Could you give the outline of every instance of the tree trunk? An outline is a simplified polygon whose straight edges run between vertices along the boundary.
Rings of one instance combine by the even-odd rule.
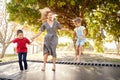
[[[1,60],[4,56],[7,48],[7,46],[3,45],[2,50],[0,57]]]
[[[119,54],[120,47],[120,43],[119,36],[117,38],[117,42],[115,42],[116,44],[117,54]]]
[[[34,50],[34,43],[32,46],[32,53],[33,55],[35,51]]]
[[[86,8],[87,1],[85,0],[84,0],[82,4],[80,15],[81,18],[84,18],[84,15]]]
[[[85,1],[87,0],[83,1],[82,6],[80,12],[81,10],[80,15],[80,17],[83,19],[81,24],[86,27],[86,23],[84,19],[84,14],[86,10],[87,1]]]

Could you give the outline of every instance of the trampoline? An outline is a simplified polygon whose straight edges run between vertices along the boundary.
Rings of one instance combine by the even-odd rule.
[[[46,67],[46,71],[44,72],[41,71],[42,65],[42,61],[32,60],[28,60],[28,68],[29,66],[28,72],[20,72],[19,69],[18,62],[16,61],[12,61],[8,62],[0,63],[0,80],[120,80],[120,64],[104,63],[98,63],[82,62],[81,63],[70,61],[72,62],[65,61],[67,62],[62,61],[55,63],[57,64],[56,67],[56,71],[54,72],[50,69],[52,69],[52,65],[51,63],[53,62],[49,61],[48,60]]]

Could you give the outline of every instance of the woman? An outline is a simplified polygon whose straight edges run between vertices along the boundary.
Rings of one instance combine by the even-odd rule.
[[[55,71],[56,69],[56,65],[55,67],[56,61],[56,55],[57,57],[56,52],[56,47],[58,43],[58,37],[56,31],[57,29],[61,29],[61,24],[60,26],[59,22],[56,21],[53,16],[53,12],[49,11],[47,13],[47,19],[42,25],[40,29],[40,31],[37,35],[32,38],[33,39],[35,39],[37,37],[46,29],[47,33],[44,39],[44,46],[43,51],[44,55],[44,59],[42,71],[45,71],[46,63],[48,56],[48,55],[52,55],[53,59],[53,66],[52,71]]]

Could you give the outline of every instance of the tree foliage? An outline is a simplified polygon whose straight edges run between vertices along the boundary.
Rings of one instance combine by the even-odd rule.
[[[102,48],[102,44],[106,39],[107,37],[108,36],[112,35],[112,40],[118,41],[119,44],[120,30],[120,22],[117,21],[118,15],[117,17],[117,13],[120,9],[120,0],[11,0],[7,5],[8,12],[10,13],[10,17],[9,20],[16,21],[22,24],[26,23],[34,25],[39,25],[42,23],[37,20],[39,20],[41,16],[40,9],[45,8],[43,7],[48,7],[53,11],[58,14],[58,21],[59,19],[60,23],[64,25],[63,27],[65,27],[69,29],[69,30],[73,30],[75,27],[72,23],[72,19],[76,17],[81,17],[83,18],[83,22],[82,24],[86,26],[88,29],[88,33],[87,37],[95,40],[95,46]],[[64,32],[66,33],[64,34],[70,34],[71,36],[71,33]],[[103,33],[103,29],[104,31],[108,34],[105,34]],[[99,47],[98,45],[98,41],[100,45],[101,44]],[[103,51],[103,49],[100,50]]]

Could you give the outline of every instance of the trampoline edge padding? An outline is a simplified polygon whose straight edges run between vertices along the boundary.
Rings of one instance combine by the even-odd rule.
[[[120,64],[116,63],[112,63],[98,62],[82,62],[68,61],[57,61],[56,64],[60,64],[71,65],[78,65],[91,66],[98,66],[111,67],[120,67]],[[3,65],[10,64],[11,63],[15,63],[19,61],[17,60],[13,61],[5,62],[0,62],[0,66]],[[35,60],[27,60],[28,62],[32,62],[43,63],[43,61]],[[52,63],[52,61],[47,61],[47,63]]]

